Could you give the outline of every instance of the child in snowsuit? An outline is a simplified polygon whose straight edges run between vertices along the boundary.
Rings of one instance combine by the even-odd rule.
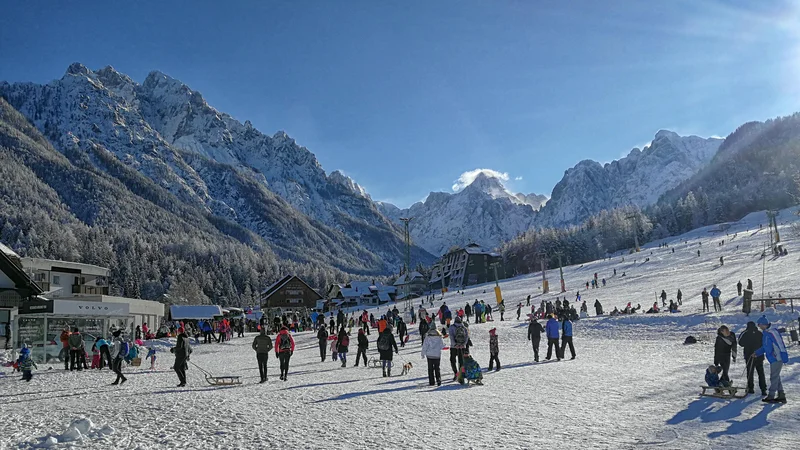
[[[464,364],[459,373],[457,380],[460,384],[464,384],[467,380],[471,380],[478,385],[482,385],[483,374],[479,365],[469,354],[464,354]]]
[[[719,373],[722,369],[716,366],[712,365],[708,367],[705,375],[705,379],[707,386],[712,387],[728,387],[729,383],[723,380],[720,380]],[[719,389],[715,389],[716,394],[721,392]]]
[[[328,338],[331,339],[330,350],[332,357],[333,362],[338,360],[338,337],[336,336],[332,336]]]
[[[156,352],[155,348],[148,348],[148,352],[145,359],[150,360],[151,364],[150,370],[155,370],[156,356]]]
[[[34,367],[38,369],[38,367],[35,363],[30,356],[30,350],[26,346],[21,349],[20,355],[17,362],[19,369],[22,373],[22,380],[27,382],[31,381],[32,377],[32,368]]]
[[[490,336],[489,340],[489,344],[490,358],[488,370],[491,371],[493,368],[495,361],[497,365],[496,371],[500,371],[499,348],[498,337],[496,333],[496,328],[492,328],[489,332]]]

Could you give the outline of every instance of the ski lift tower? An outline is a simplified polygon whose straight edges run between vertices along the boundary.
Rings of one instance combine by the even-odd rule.
[[[538,254],[540,261],[542,273],[542,293],[545,294],[549,293],[549,282],[546,277],[545,259],[546,255],[543,251]]]
[[[399,219],[404,225],[404,235],[406,247],[405,256],[405,275],[406,277],[404,287],[404,297],[406,301],[406,310],[408,310],[412,307],[412,303],[410,299],[409,285],[410,279],[410,242],[409,223],[414,217],[402,217]]]
[[[771,250],[775,252],[775,246],[781,242],[780,237],[778,230],[776,217],[780,214],[780,210],[767,210],[766,212],[769,222],[768,226],[770,230],[770,242]]]

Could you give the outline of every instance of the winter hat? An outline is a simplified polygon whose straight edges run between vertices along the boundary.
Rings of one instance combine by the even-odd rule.
[[[717,371],[717,367],[714,365],[710,365],[707,370],[710,371],[715,372]]]
[[[493,328],[489,330],[489,334],[491,335],[495,335],[496,333],[496,328]]]
[[[20,352],[22,355],[26,355],[30,354],[30,349],[26,347],[23,347]]]
[[[760,325],[769,325],[770,323],[770,322],[765,315],[763,315],[757,320],[757,324]]]
[[[185,330],[184,327],[179,327],[178,329],[178,333],[184,333]]]
[[[462,323],[462,318],[458,316],[454,319],[455,323]]]
[[[120,330],[115,330],[117,331],[113,331],[113,333],[112,333],[114,337],[119,337],[121,335],[122,331]]]

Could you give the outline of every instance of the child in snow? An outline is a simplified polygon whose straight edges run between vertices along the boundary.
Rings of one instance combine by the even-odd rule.
[[[705,379],[707,386],[712,387],[728,387],[728,382],[721,380],[720,379],[718,374],[721,372],[721,368],[714,365],[708,367],[705,375]],[[714,390],[719,394],[720,390]]]
[[[155,370],[156,355],[156,351],[154,347],[150,347],[152,348],[148,348],[148,352],[146,356],[146,360],[150,360],[151,364],[150,370]]]
[[[469,354],[464,354],[464,364],[459,373],[457,380],[460,384],[464,384],[467,380],[471,380],[478,385],[482,385],[483,374],[479,365]]]
[[[91,369],[100,369],[100,365],[101,357],[99,347],[98,349],[96,345],[93,345],[92,349],[91,349],[93,354],[92,356]]]
[[[338,359],[338,337],[334,335],[334,336],[329,337],[330,341],[331,339],[330,350],[332,357],[333,361],[337,361]]]
[[[489,332],[490,336],[489,340],[489,344],[490,358],[488,370],[491,371],[493,368],[495,361],[497,365],[496,371],[500,371],[499,348],[498,337],[496,333],[496,328],[492,328]]]
[[[19,369],[22,373],[22,380],[27,382],[31,381],[32,377],[32,368],[34,367],[38,369],[38,367],[32,359],[30,355],[30,349],[25,346],[21,349],[20,355],[17,362]]]

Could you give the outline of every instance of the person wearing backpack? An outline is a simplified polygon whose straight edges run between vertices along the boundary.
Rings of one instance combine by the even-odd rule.
[[[422,357],[427,359],[429,385],[433,386],[435,384],[441,387],[441,378],[440,367],[441,353],[444,347],[444,343],[440,333],[434,327],[427,332],[428,338],[423,341],[421,352]]]
[[[112,357],[112,369],[117,376],[116,380],[111,385],[116,385],[124,383],[127,379],[122,373],[122,364],[124,356],[128,353],[128,348],[127,343],[124,342],[121,337],[122,330],[117,330],[113,332],[113,347],[111,355]]]
[[[367,337],[363,328],[359,329],[357,338],[358,344],[356,361],[354,367],[358,366],[361,356],[363,356],[364,366],[367,367],[367,359],[366,352],[368,348],[369,342]]]
[[[290,358],[293,354],[295,347],[295,343],[286,326],[282,326],[276,339],[275,351],[280,363],[280,369],[281,373],[280,380],[287,381]]]
[[[324,362],[326,359],[327,344],[328,334],[326,327],[323,321],[318,330],[317,337],[319,344],[321,361]]]
[[[398,353],[398,349],[394,335],[393,335],[391,327],[387,325],[379,334],[377,345],[382,366],[383,372],[383,377],[390,377],[393,357],[392,349],[394,349],[394,353]]]
[[[344,326],[342,326],[339,332],[338,336],[338,340],[337,351],[339,355],[341,362],[341,367],[346,367],[346,356],[349,350],[349,336],[346,331]]]
[[[256,336],[252,344],[252,348],[256,352],[257,360],[260,376],[260,383],[265,383],[267,380],[267,366],[269,353],[273,348],[272,339],[266,334],[266,330],[262,328],[259,335]]]
[[[456,380],[460,369],[463,365],[463,359],[469,340],[469,332],[462,322],[461,318],[457,317],[448,330],[448,332],[450,339],[450,359],[451,367],[454,373],[454,380]],[[456,361],[458,362],[458,366],[456,366]]]

